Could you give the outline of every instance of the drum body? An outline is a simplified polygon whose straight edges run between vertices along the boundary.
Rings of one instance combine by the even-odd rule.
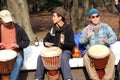
[[[2,80],[10,80],[9,79],[8,75],[11,73],[11,72],[13,68],[15,61],[15,57],[16,59],[17,53],[15,51],[11,50],[0,50],[0,74],[2,74]],[[3,78],[4,78],[5,79],[3,79]]]
[[[62,52],[62,50],[58,47],[48,47],[50,48],[46,47],[41,51],[41,54],[40,55],[42,56],[42,60],[44,65],[46,69],[50,70],[54,70],[59,68],[60,66],[60,55]]]
[[[62,52],[62,50],[58,47],[46,47],[41,51],[40,55],[41,55],[44,66],[48,71],[48,80],[60,80],[60,77],[58,69],[60,68],[60,63],[61,59],[60,61],[60,55]]]
[[[109,48],[103,45],[93,45],[95,46],[91,46],[88,50],[88,55],[90,59],[92,67],[93,66],[94,66],[100,79],[102,79],[105,73],[104,68],[106,67],[110,53],[110,52]]]
[[[108,61],[109,56],[104,57],[106,58],[96,59],[91,57],[90,59],[92,64],[93,64],[96,69],[101,69],[105,68]]]

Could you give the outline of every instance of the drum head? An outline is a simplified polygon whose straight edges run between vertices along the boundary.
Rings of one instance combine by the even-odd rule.
[[[110,54],[110,52],[109,48],[103,45],[95,45],[91,46],[88,50],[88,55],[93,58],[95,59],[99,59],[104,58]]]
[[[62,52],[62,50],[58,47],[46,47],[41,51],[40,55],[43,57],[50,57],[59,56]]]
[[[13,50],[0,50],[0,61],[4,61],[2,62],[8,61],[15,58],[17,55],[17,53]]]

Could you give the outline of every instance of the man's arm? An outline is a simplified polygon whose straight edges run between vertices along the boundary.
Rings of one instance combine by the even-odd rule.
[[[115,0],[115,6],[120,13],[120,2],[117,0]]]

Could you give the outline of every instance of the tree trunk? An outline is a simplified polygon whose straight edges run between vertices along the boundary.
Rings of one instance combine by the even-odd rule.
[[[78,8],[78,0],[64,0],[65,6],[66,9],[68,13],[67,18],[67,23],[71,23],[73,31],[74,31],[75,34],[76,32],[76,30],[79,24],[78,25],[79,21]],[[69,18],[69,19],[68,20],[68,18]]]
[[[4,0],[0,0],[0,10],[3,10],[1,9],[6,8],[6,1]]]
[[[114,3],[114,0],[103,0],[106,8],[107,8],[109,12],[114,13],[116,12],[116,10],[113,3]]]
[[[84,28],[87,23],[87,15],[89,8],[89,0],[84,0],[83,3],[84,7],[79,23],[80,21],[79,28],[78,27],[77,32],[81,32],[83,28]]]
[[[8,7],[11,12],[12,15],[15,22],[22,26],[28,35],[31,41],[33,41],[34,37],[34,34],[31,27],[29,15],[28,10],[28,5],[26,1],[27,0],[6,0],[7,2]]]
[[[71,24],[73,28],[74,33],[77,33],[77,29],[79,26],[79,19],[78,10],[79,12],[78,5],[78,0],[73,0],[73,6],[71,8]]]

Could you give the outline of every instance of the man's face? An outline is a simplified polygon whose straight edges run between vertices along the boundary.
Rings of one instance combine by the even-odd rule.
[[[96,14],[94,14],[90,17],[90,21],[94,24],[97,25],[99,23],[100,19],[100,15]]]
[[[12,23],[12,22],[5,23],[1,18],[1,22],[7,27],[11,27]]]
[[[53,23],[58,23],[61,19],[62,21],[62,17],[57,15],[57,13],[53,13],[52,19],[53,21]]]

